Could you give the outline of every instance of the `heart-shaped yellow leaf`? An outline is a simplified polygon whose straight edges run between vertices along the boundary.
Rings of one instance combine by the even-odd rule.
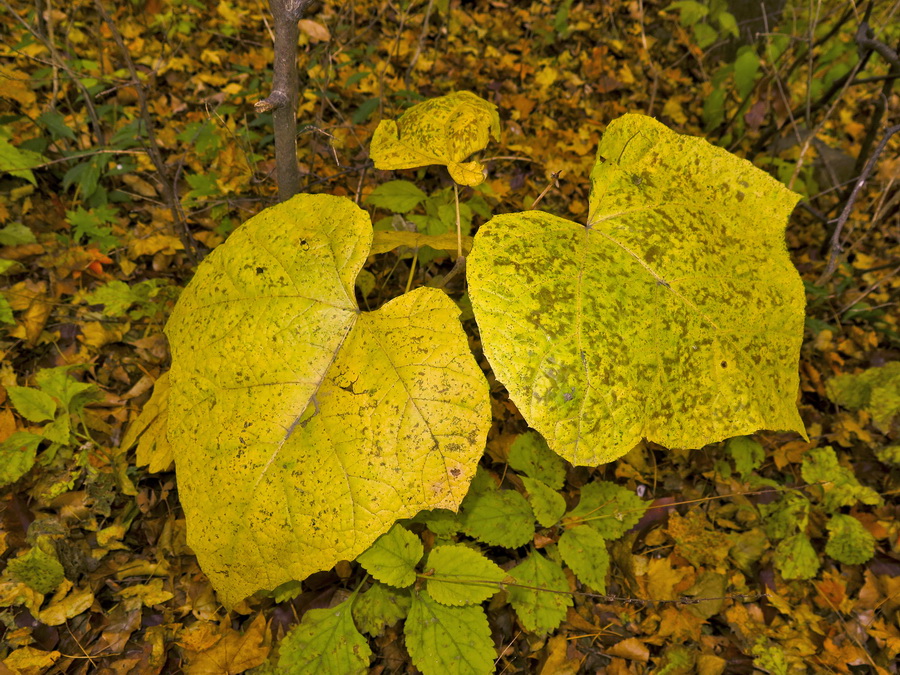
[[[468,91],[460,91],[413,105],[397,120],[384,120],[377,127],[371,143],[370,153],[376,168],[386,170],[416,168],[435,164],[446,165],[453,180],[462,185],[475,186],[485,181],[484,167],[478,161],[463,162],[469,155],[484,148],[491,137],[499,139],[500,124],[496,106]]]
[[[299,195],[254,217],[239,228],[203,262],[177,304],[166,329],[172,353],[168,426],[188,529],[188,541],[224,603],[231,606],[249,594],[332,567],[338,560],[355,558],[399,518],[410,517],[422,509],[457,508],[473,475],[491,421],[487,384],[467,345],[456,305],[441,291],[421,287],[367,314],[357,309],[353,283],[371,249],[372,229],[367,214],[348,199],[323,195]]]
[[[698,138],[681,136],[647,116],[626,115],[610,124],[602,139],[594,171],[589,220],[586,226],[538,211],[496,216],[478,231],[467,263],[470,296],[485,352],[494,371],[530,425],[543,434],[551,448],[574,464],[595,465],[621,457],[643,438],[671,447],[694,447],[767,428],[805,432],[797,410],[799,352],[804,323],[804,288],[786,252],[783,236],[786,220],[799,197],[747,162]]]

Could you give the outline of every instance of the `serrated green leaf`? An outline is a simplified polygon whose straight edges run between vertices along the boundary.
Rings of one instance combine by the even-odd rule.
[[[377,169],[400,169],[421,167],[435,164],[446,165],[453,180],[462,185],[474,186],[484,182],[484,167],[478,162],[462,162],[465,158],[486,146],[490,137],[499,138],[500,124],[496,106],[467,91],[460,91],[413,105],[397,120],[384,120],[378,126],[372,139],[370,154]]]
[[[512,490],[494,490],[466,499],[461,511],[461,519],[464,531],[471,536],[487,544],[512,548],[524,545],[532,539],[534,532],[534,515],[528,503],[522,495]]]
[[[47,594],[56,589],[65,578],[63,567],[55,556],[47,553],[38,546],[34,546],[23,555],[8,561],[7,568],[8,572],[14,580],[25,584],[30,588],[38,593]]]
[[[527,498],[531,506],[537,521],[544,527],[550,527],[557,523],[565,512],[566,502],[562,495],[542,481],[523,475],[522,482],[528,494]]]
[[[765,637],[759,636],[751,649],[751,654],[755,657],[753,662],[754,666],[771,675],[788,675],[792,672],[785,656],[784,649],[776,642],[772,642]]]
[[[300,624],[290,629],[280,643],[278,671],[281,675],[317,675],[330,674],[363,675],[367,673],[372,654],[367,641],[354,626],[351,608],[354,598],[352,597],[332,608],[308,610],[303,616]]]
[[[427,582],[427,590],[432,599],[444,605],[455,606],[480,603],[499,591],[499,584],[507,575],[501,568],[477,551],[464,545],[445,545],[435,547],[430,553],[426,562]]]
[[[410,211],[427,198],[427,194],[413,183],[403,180],[392,180],[377,186],[365,199],[366,203],[398,213],[405,213]]]
[[[458,515],[452,511],[445,509],[434,509],[422,511],[413,518],[412,522],[424,524],[432,533],[441,536],[446,536],[454,534],[462,528]]]
[[[508,459],[509,466],[516,471],[541,481],[555,490],[561,489],[564,485],[566,472],[565,465],[561,457],[551,450],[542,436],[533,430],[519,435],[510,447]]]
[[[57,408],[57,402],[46,392],[35,388],[14,386],[10,386],[6,388],[10,399],[20,415],[31,422],[41,422],[53,419]]]
[[[416,567],[424,554],[424,547],[417,536],[399,525],[394,525],[388,532],[378,538],[369,549],[360,555],[357,560],[374,578],[386,584],[400,588],[408,587],[414,583],[416,578]]]
[[[114,317],[126,315],[128,309],[136,302],[146,299],[145,295],[134,290],[127,283],[115,280],[97,288],[83,297],[83,301],[88,305],[104,305],[104,315]]]
[[[61,445],[65,445],[69,443],[71,439],[71,422],[69,414],[61,414],[40,430],[43,437],[50,441]]]
[[[634,526],[641,518],[649,505],[635,494],[623,487],[607,481],[595,481],[582,487],[579,503],[565,517],[564,521],[572,523],[583,522],[594,528],[608,541],[617,539]]]
[[[425,591],[413,595],[412,606],[407,617],[404,629],[407,647],[413,663],[424,675],[486,675],[493,672],[493,665],[496,657],[487,618],[482,608],[476,605],[457,607],[449,607],[436,602]]]
[[[826,382],[826,393],[831,400],[839,405],[855,410],[865,410],[870,413],[877,427],[884,432],[888,431],[894,417],[900,413],[900,361],[894,361],[880,367],[871,368],[858,374],[840,375]]]
[[[820,563],[815,550],[806,534],[801,532],[788,537],[779,543],[775,551],[774,558],[775,566],[785,580],[800,580],[811,579],[817,574]]]
[[[759,508],[765,531],[768,537],[775,540],[782,539],[799,530],[803,531],[807,528],[810,503],[801,493],[788,493],[782,498],[769,504],[761,504]]]
[[[411,595],[407,589],[395,589],[380,583],[376,583],[358,596],[353,604],[353,617],[359,629],[363,632],[373,636],[380,635],[386,626],[390,626],[407,616],[411,605]]]
[[[747,436],[740,436],[728,440],[725,447],[734,462],[736,471],[743,477],[745,477],[760,466],[764,460],[765,456],[765,452],[761,444],[752,438]]]
[[[346,197],[302,194],[266,210],[239,227],[203,261],[177,303],[166,328],[172,355],[167,421],[169,441],[175,453],[180,496],[188,522],[188,542],[225,605],[231,606],[260,588],[270,588],[357,557],[399,519],[412,517],[424,508],[459,508],[482,451],[491,417],[487,383],[470,350],[454,303],[441,290],[420,287],[369,312],[359,311],[353,284],[369,253],[373,230],[367,214]]]
[[[11,435],[0,444],[0,487],[4,487],[16,481],[28,472],[33,466],[36,460],[36,454],[43,437],[29,432],[17,431]]]
[[[62,409],[70,413],[80,414],[86,404],[102,398],[102,393],[96,384],[80,382],[71,375],[72,370],[84,368],[80,363],[76,365],[42,369],[37,372],[35,379],[41,389],[60,401]]]
[[[523,586],[510,586],[508,590],[509,600],[522,624],[528,631],[543,634],[556,629],[565,618],[567,610],[573,603],[565,573],[559,565],[534,550],[521,563],[509,571],[516,583]]]
[[[566,530],[560,537],[558,543],[558,549],[563,560],[581,582],[599,593],[606,593],[606,578],[610,561],[607,549],[606,540],[593,528],[583,525]]]
[[[854,517],[844,514],[834,514],[827,524],[829,535],[825,550],[826,554],[836,561],[846,564],[864,564],[874,556],[876,542],[874,536]]]
[[[529,424],[543,435],[552,449],[575,465],[597,465],[623,456],[643,438],[670,447],[692,448],[764,428],[805,431],[796,406],[799,379],[797,366],[804,325],[805,288],[785,249],[785,223],[799,197],[754,165],[698,138],[679,135],[649,117],[628,114],[612,122],[605,131],[591,177],[592,189],[586,225],[536,211],[496,216],[478,230],[467,264],[469,291],[486,358]]]
[[[823,483],[819,488],[824,494],[823,504],[827,512],[834,512],[842,507],[856,505],[858,501],[868,505],[880,505],[883,501],[879,494],[871,488],[861,485],[851,470],[839,464],[836,453],[830,445],[825,447],[812,449],[805,454],[801,466],[801,475],[807,483]]]

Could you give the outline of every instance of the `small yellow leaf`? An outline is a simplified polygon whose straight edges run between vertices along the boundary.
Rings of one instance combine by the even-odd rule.
[[[330,40],[331,36],[328,28],[324,25],[315,21],[307,19],[301,19],[299,22],[299,27],[302,32],[309,36],[311,43],[322,42],[326,42]]]
[[[166,602],[174,597],[173,593],[163,590],[163,579],[154,579],[146,584],[141,584],[122,589],[117,593],[121,598],[138,597],[146,608]]]
[[[129,252],[129,256],[133,258],[143,255],[153,255],[159,252],[171,255],[184,248],[183,243],[175,236],[160,233],[149,236],[145,238],[136,238],[131,240],[128,246]]]
[[[166,434],[167,428],[169,382],[168,372],[157,378],[150,400],[145,404],[139,418],[131,423],[120,445],[123,451],[127,450],[138,440],[136,466],[147,466],[150,474],[168,470],[174,461],[172,450]]]
[[[195,652],[188,650],[186,654],[188,662],[184,669],[185,675],[237,675],[262,664],[268,656],[271,649],[271,633],[262,614],[259,614],[254,620],[244,634],[229,628],[222,637],[206,650]]]
[[[64,597],[54,601],[44,610],[39,613],[38,617],[41,622],[50,626],[60,625],[90,608],[94,600],[94,596],[89,588],[75,589]]]
[[[468,156],[484,148],[491,137],[499,140],[500,124],[496,106],[467,91],[460,91],[414,105],[396,121],[386,120],[379,123],[372,140],[370,153],[376,167],[384,170],[414,168],[436,164],[448,166],[452,178],[460,184],[474,186],[484,181],[484,166],[477,162],[462,163]]]
[[[55,651],[49,652],[26,646],[11,652],[0,664],[8,669],[15,675],[39,675],[47,671],[61,656],[61,652]]]
[[[451,253],[457,253],[457,235],[453,233],[440,235],[428,235],[415,232],[383,230],[374,231],[374,237],[370,254],[372,255],[386,253],[402,246],[412,248],[426,246]],[[467,255],[471,249],[472,243],[472,236],[462,236],[462,243],[463,255]]]

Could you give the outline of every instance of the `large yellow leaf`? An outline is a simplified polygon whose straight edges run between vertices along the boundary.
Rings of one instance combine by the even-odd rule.
[[[750,164],[701,139],[681,136],[648,117],[628,114],[610,124],[602,140],[594,172],[588,226],[537,211],[496,216],[478,231],[468,263],[469,291],[485,351],[494,371],[531,426],[542,433],[552,448],[574,464],[593,465],[624,456],[642,437],[669,447],[693,447],[766,428],[805,432],[796,408],[799,352],[804,318],[804,293],[800,277],[790,262],[783,239],[785,222],[799,196]]]
[[[172,352],[168,421],[181,499],[187,517],[188,541],[225,605],[232,605],[252,592],[304,577],[361,553],[398,518],[409,517],[422,509],[458,507],[481,455],[490,419],[487,385],[467,345],[454,303],[438,290],[421,287],[368,314],[358,311],[353,283],[369,252],[373,231],[367,215],[347,198],[301,194],[252,218],[209,256],[179,300],[166,329]]]
[[[384,120],[377,127],[371,143],[370,153],[376,168],[385,170],[415,168],[435,164],[446,165],[453,180],[462,185],[475,186],[484,181],[484,167],[477,161],[463,162],[469,155],[484,148],[491,137],[499,138],[500,124],[496,106],[468,91],[460,91],[414,105],[397,120]]]

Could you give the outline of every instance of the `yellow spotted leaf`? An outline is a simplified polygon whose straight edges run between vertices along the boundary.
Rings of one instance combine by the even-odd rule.
[[[487,384],[468,347],[455,304],[443,292],[428,288],[416,289],[367,314],[358,309],[354,294],[354,281],[370,251],[373,230],[367,214],[346,198],[323,195],[299,195],[256,216],[239,228],[201,264],[192,282],[182,294],[166,329],[172,352],[167,435],[174,451],[180,494],[188,523],[188,541],[223,602],[230,607],[254,591],[271,588],[355,558],[396,521],[425,509],[458,507],[473,475],[491,421]]]
[[[499,140],[500,124],[496,106],[468,91],[459,91],[414,105],[397,120],[384,120],[377,127],[372,140],[370,152],[376,168],[387,170],[414,168],[437,164],[446,166],[453,180],[462,185],[474,186],[484,182],[485,174],[483,165],[476,161],[463,162],[469,155],[484,148],[491,137]]]
[[[789,260],[783,237],[786,220],[799,197],[747,162],[698,138],[678,135],[648,116],[626,115],[610,124],[602,139],[594,169],[587,226],[539,211],[497,216],[480,228],[467,263],[470,296],[489,363],[531,426],[543,434],[551,448],[576,465],[595,465],[622,457],[643,438],[670,447],[691,448],[765,428],[806,432],[796,408],[799,352],[804,322],[804,291],[800,277]]]

